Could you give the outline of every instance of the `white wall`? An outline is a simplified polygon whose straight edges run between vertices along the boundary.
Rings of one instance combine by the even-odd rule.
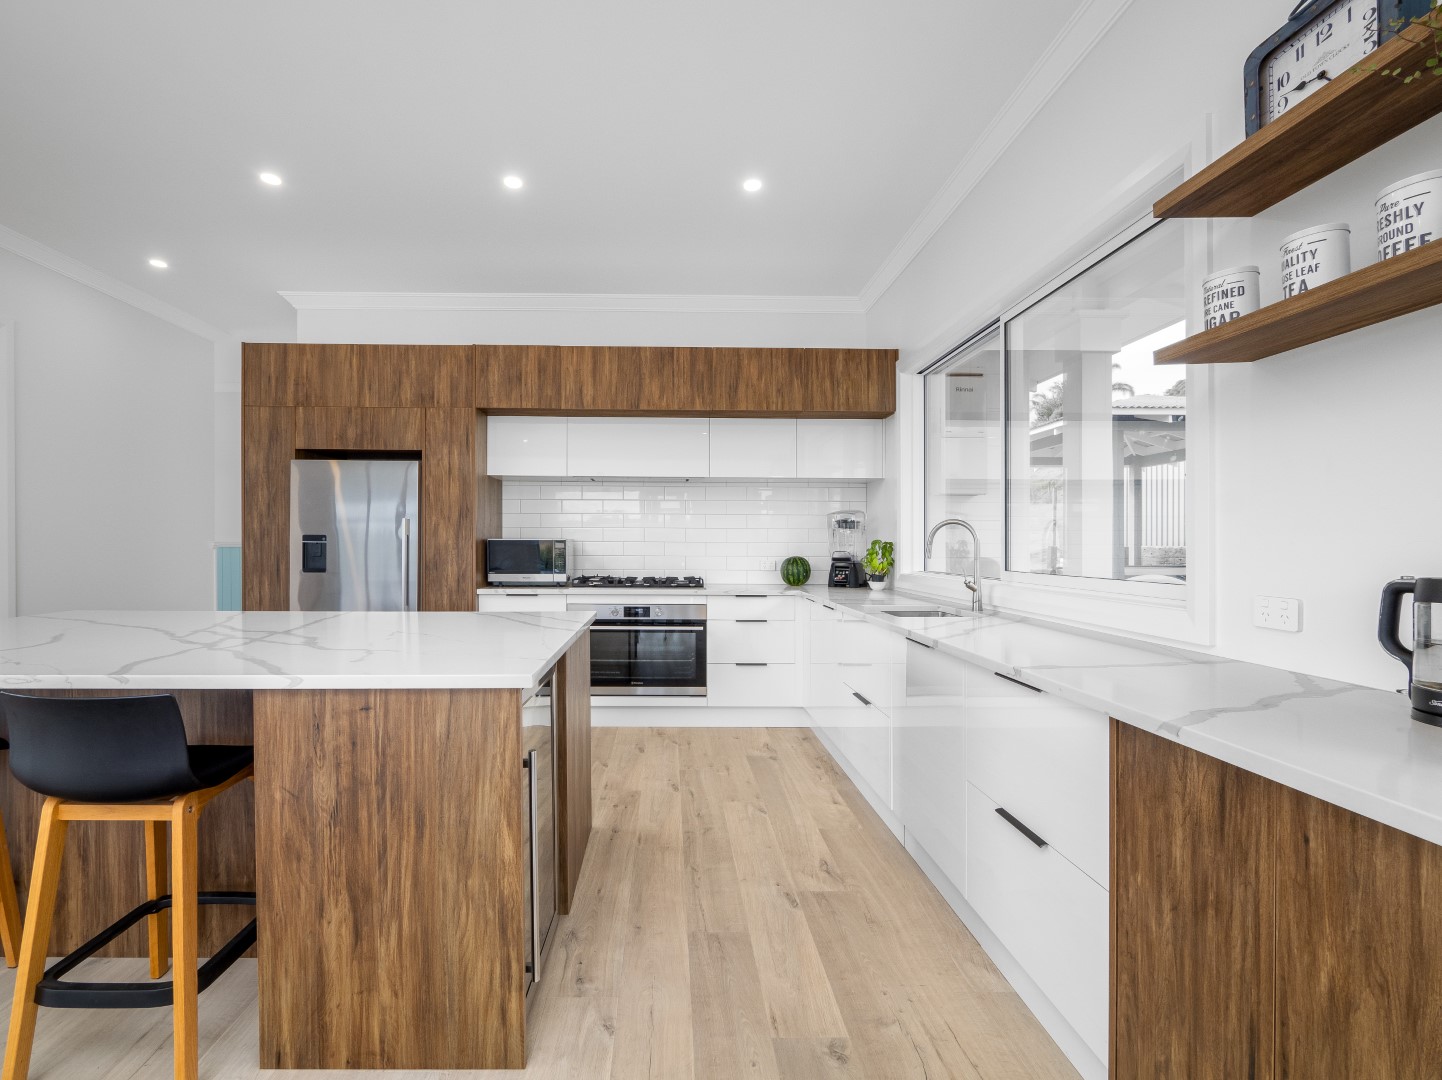
[[[212,342],[7,251],[0,251],[0,316],[14,320],[15,368],[17,612],[25,615],[70,608],[211,608],[215,602],[212,581],[214,348]]]
[[[1442,399],[1442,310],[1435,309],[1252,365],[1224,366],[1215,373],[1215,652],[1390,689],[1405,683],[1405,671],[1376,646],[1375,623],[1380,586],[1398,574],[1442,575],[1442,504],[1430,497],[1437,426],[1427,404]],[[1243,134],[1240,70],[1247,53],[1285,18],[1287,6],[1220,0],[1201,18],[1186,18],[1176,5],[1135,2],[870,312],[870,343],[901,347],[903,370],[933,358],[1021,298],[1099,235],[1121,196],[1164,160],[1197,151],[1194,166],[1237,143]],[[1337,220],[1353,224],[1355,266],[1371,262],[1372,199],[1387,182],[1442,165],[1442,118],[1437,118],[1251,222],[1217,223],[1211,230],[1213,268],[1254,262],[1263,268],[1265,301],[1276,297],[1276,242],[1297,228]],[[1303,633],[1291,635],[1251,627],[1252,599],[1256,593],[1301,597]]]
[[[297,311],[297,340],[303,342],[362,343],[596,345],[649,345],[737,347],[865,347],[867,331],[864,314],[823,314],[759,311],[717,312],[594,310],[443,310],[359,309]]]

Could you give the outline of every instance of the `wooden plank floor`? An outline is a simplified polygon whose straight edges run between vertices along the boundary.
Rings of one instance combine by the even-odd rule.
[[[803,729],[600,729],[594,741],[595,831],[573,913],[564,921],[531,1012],[531,1065],[523,1072],[263,1072],[258,1069],[255,961],[243,961],[201,997],[201,1073],[203,1080],[389,1080],[510,1078],[653,1080],[911,1080],[1044,1080],[1077,1075],[924,876],[809,732]],[[32,1080],[160,1080],[170,1077],[169,1011],[100,1012],[41,1010]],[[91,961],[95,978],[144,978],[144,960]],[[13,977],[7,973],[0,988],[7,1009]]]

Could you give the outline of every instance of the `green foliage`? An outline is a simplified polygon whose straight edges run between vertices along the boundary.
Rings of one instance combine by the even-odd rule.
[[[1356,72],[1379,73],[1384,76],[1399,79],[1405,84],[1409,84],[1423,77],[1429,71],[1434,76],[1442,76],[1442,0],[1434,0],[1432,13],[1412,19],[1410,25],[1421,25],[1433,30],[1433,46],[1435,55],[1426,59],[1423,68],[1415,71],[1409,72],[1401,68],[1383,69],[1375,63],[1368,66],[1360,65],[1352,70]],[[1393,20],[1390,25],[1394,31],[1401,30],[1407,25],[1405,21]]]
[[[870,544],[862,559],[862,566],[870,576],[879,577],[885,577],[890,573],[894,565],[894,544],[889,541],[873,540]]]
[[[811,567],[808,560],[799,556],[792,556],[784,560],[780,569],[781,576],[784,584],[794,587],[798,587],[807,583],[811,574]]]

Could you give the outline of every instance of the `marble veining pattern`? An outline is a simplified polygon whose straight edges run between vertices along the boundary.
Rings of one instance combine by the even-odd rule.
[[[362,612],[264,612],[230,613],[165,611],[137,612],[73,611],[0,620],[0,688],[15,690],[71,688],[228,689],[525,688],[532,685],[585,630],[592,616],[577,612],[509,614]]]

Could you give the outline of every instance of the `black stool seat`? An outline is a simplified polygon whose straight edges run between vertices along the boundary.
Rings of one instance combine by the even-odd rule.
[[[0,693],[0,710],[6,715],[11,743],[10,770],[22,784],[41,794],[79,802],[100,803],[135,802],[169,798],[218,785],[251,764],[254,752],[250,746],[187,745],[179,704],[172,695],[104,698],[56,698]]]

